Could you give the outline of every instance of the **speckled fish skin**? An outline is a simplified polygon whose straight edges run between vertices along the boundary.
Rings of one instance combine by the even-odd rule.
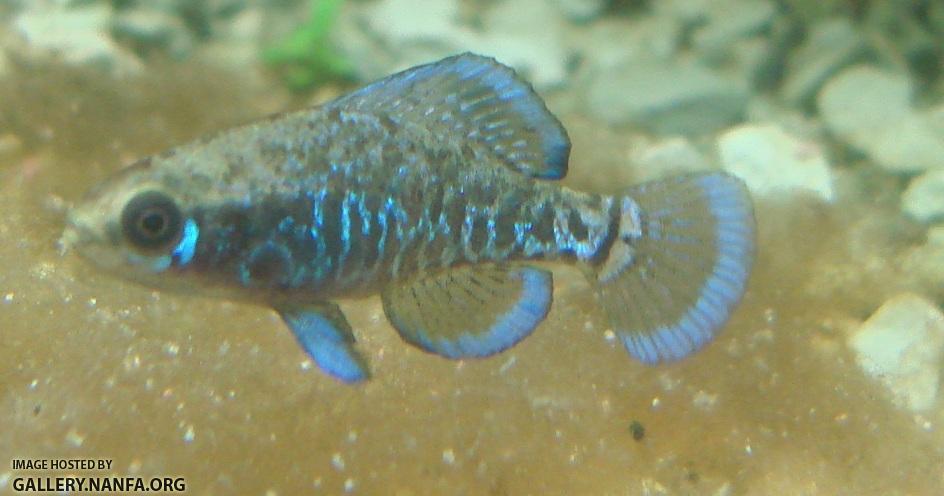
[[[312,293],[324,298],[377,292],[389,282],[457,264],[524,259],[593,256],[604,242],[609,228],[611,200],[531,180],[483,156],[472,146],[457,140],[440,139],[435,131],[405,122],[385,125],[378,116],[352,114],[331,107],[287,115],[267,123],[234,130],[191,149],[182,149],[157,160],[150,167],[187,165],[194,181],[230,186],[197,191],[191,216],[201,225],[202,240],[190,265],[178,269],[218,274],[220,285],[251,288],[251,298],[258,298],[258,290],[273,290],[270,298],[311,298]],[[221,167],[206,167],[207,163],[226,164]]]
[[[581,263],[602,301],[631,354],[648,363],[680,358],[704,345],[727,318],[744,289],[753,251],[753,217],[742,184],[728,175],[713,174],[639,187],[639,195],[672,218],[662,226],[632,194],[611,196],[574,191],[550,181],[565,175],[570,145],[564,129],[525,82],[493,60],[466,53],[398,74],[319,107],[285,114],[223,132],[139,161],[99,186],[71,213],[64,241],[101,266],[148,285],[261,303],[277,309],[321,369],[346,382],[356,382],[368,377],[365,361],[353,350],[353,334],[333,299],[382,293],[386,314],[405,340],[428,351],[452,358],[487,356],[507,348],[529,334],[546,317],[551,301],[551,274],[525,264],[538,259]],[[649,308],[629,319],[619,300],[637,292],[650,293]],[[650,255],[645,242],[676,243],[680,256],[664,262],[657,243]]]

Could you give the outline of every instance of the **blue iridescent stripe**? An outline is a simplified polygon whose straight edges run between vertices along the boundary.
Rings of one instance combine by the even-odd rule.
[[[199,228],[193,219],[187,219],[184,225],[183,234],[180,241],[173,251],[172,255],[173,260],[177,266],[185,266],[192,260],[195,253],[196,246],[199,235]]]

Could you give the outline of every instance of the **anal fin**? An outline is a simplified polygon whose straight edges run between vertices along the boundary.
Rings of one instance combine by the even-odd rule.
[[[403,284],[395,284],[385,289],[382,295],[385,313],[404,340],[426,351],[454,359],[489,356],[512,346],[530,334],[547,315],[552,299],[552,278],[549,272],[528,266],[510,267],[495,265],[456,268],[416,278]]]
[[[370,377],[365,360],[354,349],[355,340],[351,328],[339,307],[333,303],[316,303],[316,304],[280,307],[276,309],[284,321],[293,332],[298,342],[314,361],[322,371],[342,381],[350,383],[362,381]]]

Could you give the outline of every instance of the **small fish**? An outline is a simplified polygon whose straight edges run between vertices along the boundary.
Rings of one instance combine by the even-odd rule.
[[[321,106],[277,116],[200,139],[138,161],[100,184],[69,215],[61,242],[103,268],[151,287],[211,295],[275,308],[312,360],[326,373],[348,383],[368,379],[368,366],[356,349],[353,331],[334,299],[380,293],[386,317],[407,343],[451,359],[492,356],[528,336],[548,314],[552,299],[552,275],[537,262],[556,261],[582,266],[617,335],[631,355],[647,364],[681,359],[705,345],[720,330],[744,292],[753,258],[755,231],[751,200],[742,182],[720,171],[684,176],[635,186],[616,196],[573,191],[554,182],[566,175],[570,146],[566,131],[527,82],[494,59],[466,53],[397,73]]]

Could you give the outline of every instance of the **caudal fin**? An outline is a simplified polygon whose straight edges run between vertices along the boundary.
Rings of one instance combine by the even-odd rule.
[[[609,254],[596,269],[595,287],[615,331],[630,354],[647,364],[681,359],[699,349],[713,338],[724,324],[743,295],[753,260],[755,241],[755,224],[751,200],[743,182],[732,176],[719,172],[684,176],[642,184],[631,189],[622,199],[619,235],[610,248]]]

